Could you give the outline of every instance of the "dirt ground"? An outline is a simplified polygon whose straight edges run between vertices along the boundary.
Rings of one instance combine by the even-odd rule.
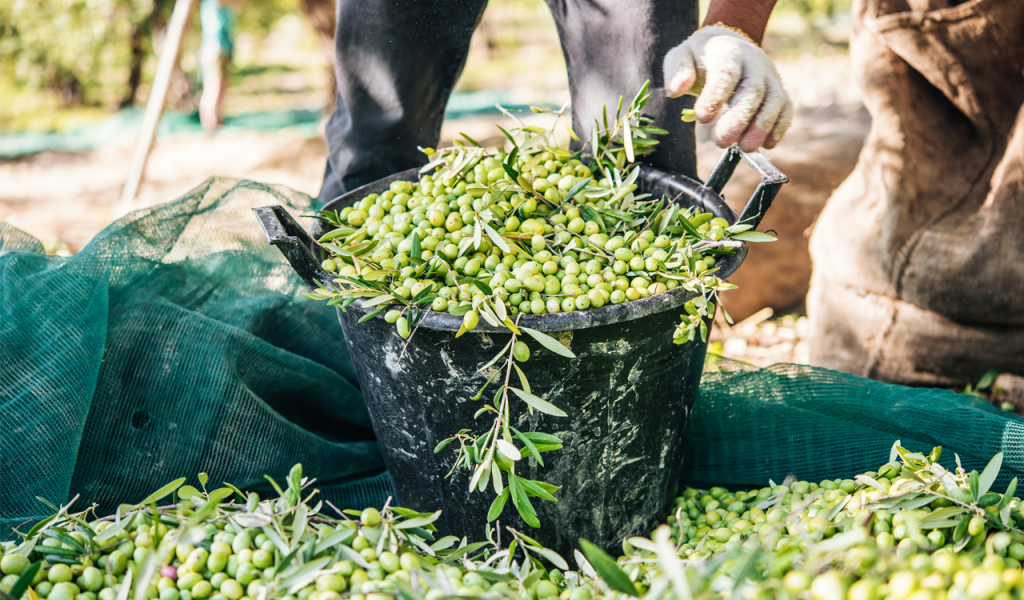
[[[764,222],[764,228],[776,231],[781,241],[753,248],[744,267],[733,279],[741,288],[725,298],[726,306],[740,323],[728,329],[718,328],[713,336],[714,350],[761,365],[777,362],[807,362],[806,319],[787,315],[800,313],[811,266],[805,240],[813,221],[829,194],[852,169],[869,124],[851,80],[846,56],[779,61],[779,65],[797,109],[794,125],[783,144],[767,154],[791,179]],[[117,205],[132,148],[127,144],[79,153],[48,152],[0,162],[0,219],[41,239],[51,253],[70,254],[84,247],[96,233],[122,215]],[[319,190],[327,150],[321,137],[307,137],[288,129],[272,132],[221,132],[160,137],[154,148],[135,208],[173,200],[210,176],[228,176],[282,184],[313,195]],[[462,131],[484,142],[497,141],[494,116],[447,122],[441,136],[448,141]],[[724,196],[738,209],[759,181],[753,172],[740,167]],[[721,151],[709,141],[707,127],[698,131],[700,174],[708,175]],[[558,101],[568,95],[554,82],[547,93]]]

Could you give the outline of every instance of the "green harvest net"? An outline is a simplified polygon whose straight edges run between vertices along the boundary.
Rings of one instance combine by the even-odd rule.
[[[313,200],[285,187],[213,178],[176,201],[129,214],[100,233],[84,250],[69,258],[45,256],[37,239],[0,223],[0,533],[4,540],[17,525],[51,513],[36,497],[60,504],[79,494],[82,507],[96,501],[105,512],[122,502],[138,501],[173,478],[207,472],[213,482],[226,481],[251,489],[268,489],[264,473],[282,481],[293,464],[302,462],[305,474],[317,478],[324,498],[340,508],[381,505],[392,492],[333,308],[301,298],[302,284],[275,247],[269,246],[250,208],[281,203],[294,215],[309,213]],[[690,483],[760,486],[791,474],[814,481],[870,471],[885,461],[895,438],[915,451],[943,445],[947,467],[958,453],[966,468],[981,468],[995,452],[1005,452],[1003,478],[1024,473],[1024,422],[971,397],[946,391],[893,386],[827,370],[791,365],[759,369],[722,358],[708,363],[691,426],[684,475]]]
[[[134,139],[140,129],[144,110],[140,108],[129,107],[97,123],[62,132],[49,132],[29,131],[0,134],[0,158],[9,158],[49,151],[64,152],[79,152],[124,143]],[[323,115],[321,109],[289,109],[228,114],[219,131],[280,131],[287,128],[294,134],[309,137],[316,136]],[[485,114],[500,114],[495,105],[499,104],[509,110],[529,110],[529,105],[515,104],[506,92],[490,90],[472,92],[459,92],[451,96],[445,110],[445,120],[468,118]],[[165,111],[162,116],[155,134],[159,137],[172,134],[204,132],[197,112]],[[558,106],[544,106],[557,110]]]

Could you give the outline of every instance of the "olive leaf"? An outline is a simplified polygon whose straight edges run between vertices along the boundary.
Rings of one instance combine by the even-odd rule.
[[[441,538],[431,545],[431,549],[435,551],[439,551],[444,550],[450,547],[455,543],[459,541],[457,537],[449,535]]]
[[[71,549],[79,554],[88,554],[85,547],[80,544],[77,540],[66,533],[65,532],[53,529],[49,529],[43,533],[44,535],[58,540],[63,544],[71,547]]]
[[[492,483],[496,494],[501,494],[504,490],[504,486],[502,480],[501,472],[496,462],[491,462],[492,479]]]
[[[1001,467],[1003,458],[1003,452],[995,454],[983,471],[978,481],[977,493],[975,495],[976,498],[980,498],[990,490],[997,477]]]
[[[752,231],[745,232],[729,235],[729,239],[750,242],[769,242],[778,241],[775,237],[765,233]]]
[[[388,306],[384,306],[377,309],[372,312],[365,315],[358,320],[358,323],[362,323],[377,317],[387,311],[389,307]]]
[[[521,432],[513,427],[509,427],[514,434],[524,445],[527,451],[527,456],[533,456],[537,462],[539,466],[543,467],[544,465],[543,461],[540,455],[540,452],[532,440],[527,437]]]
[[[494,313],[490,306],[485,302],[483,302],[478,306],[480,315],[493,327],[500,327],[500,321]]]
[[[184,484],[187,479],[183,477],[165,485],[145,498],[145,499],[138,503],[138,505],[150,505],[162,499],[171,494]]]
[[[511,249],[507,242],[488,224],[484,223],[483,225],[484,229],[492,243],[506,253],[511,253]]]
[[[449,312],[452,316],[459,317],[463,316],[471,310],[472,310],[472,306],[468,304],[466,305],[461,305],[453,309]]]
[[[522,432],[522,436],[528,439],[536,445],[540,452],[548,451],[548,449],[555,450],[560,449],[562,445],[561,439],[553,435],[540,432]]]
[[[534,408],[546,414],[554,416],[564,417],[569,416],[565,412],[548,402],[530,393],[514,387],[508,388],[528,404]]]
[[[889,494],[889,489],[879,482],[873,478],[863,474],[855,475],[855,480],[865,485],[868,485],[877,489],[886,494]]]
[[[434,453],[439,453],[453,441],[455,441],[456,437],[452,437],[441,441],[436,445],[434,449]]]
[[[499,321],[504,322],[508,318],[508,314],[504,302],[500,296],[496,296],[493,300],[493,307],[495,315],[497,316]]]
[[[410,519],[400,522],[395,525],[395,529],[407,529],[417,527],[422,527],[434,523],[441,515],[443,511],[439,510],[426,516],[422,516]]]
[[[365,301],[360,306],[365,309],[373,307],[382,304],[390,303],[396,301],[395,296],[388,294],[378,296]]]
[[[522,386],[526,393],[532,393],[528,380],[525,374],[517,364],[514,361],[512,364],[516,371],[519,377]]]
[[[473,240],[472,244],[475,250],[479,248],[482,242],[482,229],[480,220],[478,216],[474,216],[474,229],[472,239]]]
[[[33,548],[33,552],[40,554],[51,555],[55,556],[76,557],[80,556],[82,553],[76,550],[55,546],[38,545]]]
[[[477,369],[477,372],[484,372],[492,366],[499,360],[504,357],[514,340],[510,340],[503,348],[499,353],[498,353],[487,363]]]
[[[493,295],[493,290],[489,286],[487,282],[482,279],[472,280],[473,285],[476,285],[484,294],[488,296]]]
[[[580,181],[575,184],[566,194],[562,199],[562,203],[570,201],[573,198],[587,186],[593,179],[592,177],[586,177]]]
[[[984,373],[975,388],[977,390],[984,390],[990,388],[1001,373],[998,369],[993,369]]]
[[[509,471],[509,484],[510,492],[513,502],[524,522],[531,527],[538,528],[541,526],[535,510],[531,503],[519,477]]]
[[[569,124],[568,122],[565,122],[565,126],[572,140],[579,142],[582,140],[580,138]]]
[[[522,457],[520,451],[512,444],[500,438],[496,440],[497,449],[507,457],[515,461],[519,461]]]
[[[532,337],[544,347],[550,351],[568,358],[577,358],[574,353],[556,339],[535,329],[524,327],[519,328]]]
[[[541,498],[541,499],[553,502],[557,502],[556,498],[546,489],[539,484],[540,482],[524,479],[526,478],[520,478],[520,482],[523,486],[529,496],[533,496]]]
[[[412,234],[411,248],[409,256],[412,258],[422,258],[421,241],[420,241],[418,233],[414,231]]]
[[[630,124],[628,118],[623,121],[623,139],[627,161],[631,163],[635,161],[632,134],[630,130]]]
[[[1000,511],[1009,505],[1015,493],[1018,483],[1017,477],[1014,477],[1010,482],[999,503],[997,506],[997,511]]]
[[[489,509],[486,521],[491,522],[495,520],[500,516],[504,509],[504,507],[509,496],[511,488],[507,487],[501,493],[496,496]]]
[[[633,583],[626,574],[618,566],[613,558],[597,546],[585,539],[579,538],[580,547],[589,564],[611,589],[630,596],[637,596],[637,592]]]
[[[339,227],[321,236],[317,241],[320,243],[349,235],[355,232],[355,230],[347,227]]]
[[[467,134],[463,132],[460,132],[460,136],[464,138],[472,144],[477,147],[478,147],[482,148],[483,146],[478,142]]]

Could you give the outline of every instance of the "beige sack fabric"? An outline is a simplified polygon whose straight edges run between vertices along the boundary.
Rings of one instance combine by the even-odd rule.
[[[811,363],[892,382],[931,385],[962,385],[992,368],[1024,374],[1024,55],[1024,0],[974,0],[953,6],[946,0],[858,0],[855,4],[851,56],[873,124],[856,169],[831,198],[816,224],[810,245],[814,268],[807,306],[812,325]]]

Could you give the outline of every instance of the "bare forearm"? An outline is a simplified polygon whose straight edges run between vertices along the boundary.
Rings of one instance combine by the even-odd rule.
[[[714,24],[719,22],[730,27],[738,28],[751,37],[756,43],[760,44],[770,15],[776,3],[776,0],[711,0],[704,24],[705,26]]]

